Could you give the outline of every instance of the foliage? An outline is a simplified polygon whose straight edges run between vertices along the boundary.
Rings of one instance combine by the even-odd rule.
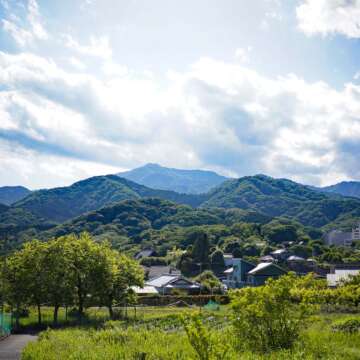
[[[221,293],[222,289],[220,280],[216,277],[212,271],[208,270],[206,270],[193,279],[202,285],[203,290],[204,290],[209,293],[215,293],[213,292]]]
[[[353,333],[358,332],[360,331],[360,319],[356,318],[348,318],[346,319],[337,321],[332,325],[332,329],[335,331],[341,331],[349,333]]]
[[[36,240],[26,243],[22,249],[7,257],[2,265],[1,280],[4,295],[4,300],[16,309],[18,314],[22,306],[36,305],[38,309],[38,322],[41,323],[41,314],[40,309],[42,304],[51,304],[54,308],[54,323],[56,323],[59,307],[77,304],[79,314],[83,315],[85,306],[94,304],[107,306],[111,317],[114,303],[122,302],[128,294],[130,287],[134,285],[139,286],[143,284],[143,271],[136,262],[110,248],[109,244],[105,243],[100,244],[93,241],[89,234],[84,233],[79,236],[71,235],[43,243]]]
[[[238,341],[239,346],[255,351],[264,352],[276,349],[291,348],[300,336],[300,331],[303,327],[311,312],[311,307],[303,301],[298,304],[294,303],[291,298],[291,292],[297,279],[293,273],[282,277],[277,280],[269,279],[264,286],[255,288],[245,288],[233,293],[233,304],[234,316],[233,323]]]
[[[223,343],[210,332],[203,324],[199,316],[194,315],[190,317],[184,318],[183,323],[186,334],[189,342],[195,351],[198,359],[201,360],[205,360],[226,359],[230,347],[228,343]]]

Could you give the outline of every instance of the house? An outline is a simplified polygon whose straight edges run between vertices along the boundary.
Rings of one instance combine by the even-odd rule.
[[[351,276],[359,275],[360,273],[360,269],[335,269],[334,272],[326,275],[328,287],[335,287],[339,285],[342,282],[350,279]]]
[[[254,286],[263,285],[267,279],[271,277],[276,278],[282,275],[286,274],[286,271],[277,265],[271,262],[265,262],[261,263],[256,266],[242,259],[238,258],[233,258],[233,266],[225,271],[226,279],[222,283],[228,288],[240,288],[246,286]]]
[[[141,260],[142,258],[149,257],[154,257],[158,255],[156,251],[152,249],[144,249],[135,254],[134,258],[137,260]]]
[[[263,285],[266,281],[267,279],[272,278],[277,278],[285,274],[286,274],[286,270],[283,269],[277,265],[276,264],[267,262],[268,263],[260,263],[254,268],[248,272],[247,277],[247,282],[249,285],[256,286]]]
[[[325,244],[329,246],[331,245],[340,246],[351,246],[352,242],[360,240],[360,224],[357,226],[353,227],[351,232],[344,232],[336,229],[331,231],[326,234],[325,233],[324,240]]]
[[[224,253],[223,258],[224,256],[224,260],[225,266],[226,268],[231,267],[233,264],[233,259],[234,259],[233,255],[228,253]]]
[[[161,275],[167,275],[171,274],[175,275],[179,275],[181,274],[180,271],[170,266],[153,266],[147,267],[143,266],[145,274],[145,278],[150,280],[154,278],[158,277]]]
[[[189,280],[185,278],[181,275],[175,274],[164,274],[166,275],[161,275],[150,280],[145,283],[146,286],[150,286],[155,288],[158,293],[162,295],[170,295],[175,289],[183,291],[189,294],[196,294],[200,292],[201,286],[200,284]]]
[[[284,260],[290,255],[288,251],[285,249],[278,249],[270,253],[270,255],[275,259],[278,260]]]
[[[153,286],[144,286],[143,288],[136,286],[131,287],[131,288],[136,294],[141,296],[141,295],[145,296],[146,295],[155,295],[159,294],[158,290]]]
[[[240,258],[234,258],[232,267],[231,267],[223,272],[226,276],[226,280],[222,280],[225,286],[226,284],[227,288],[239,288],[245,286],[246,286],[247,280],[247,273],[256,266]]]
[[[289,262],[304,262],[307,260],[302,257],[297,256],[295,255],[291,255],[293,256],[289,256],[286,261]]]
[[[273,262],[276,260],[270,255],[264,255],[266,256],[262,256],[260,259],[261,262]]]

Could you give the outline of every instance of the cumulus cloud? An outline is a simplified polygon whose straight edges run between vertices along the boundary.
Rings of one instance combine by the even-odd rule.
[[[3,158],[22,160],[28,164],[23,169],[39,168],[37,162],[50,169],[59,157],[59,164],[69,163],[69,172],[59,170],[59,182],[63,183],[76,176],[84,175],[85,164],[89,163],[89,169],[104,169],[127,168],[151,161],[171,166],[212,168],[223,173],[239,176],[263,172],[275,176],[286,177],[315,184],[326,184],[341,179],[360,177],[357,143],[360,139],[360,86],[348,83],[340,91],[323,82],[309,83],[295,75],[273,78],[266,77],[244,65],[203,58],[194,63],[188,71],[168,73],[167,86],[160,86],[156,78],[132,71],[123,71],[120,76],[111,77],[66,71],[52,60],[26,53],[14,55],[0,53],[0,82],[4,85],[0,95],[0,144],[14,144],[14,148],[22,149],[19,154],[3,150]],[[121,64],[113,63],[115,70],[122,69]],[[47,168],[46,175],[52,179],[51,171]],[[12,167],[13,176],[21,176]]]
[[[325,35],[333,33],[337,33],[342,34],[350,38],[360,38],[360,0],[305,0],[296,8],[296,12],[300,30],[309,35],[320,34]]]
[[[34,0],[28,0],[26,8],[25,7],[26,14],[25,18],[21,18],[14,13],[11,7],[7,1],[3,1],[2,5],[4,9],[8,14],[8,17],[2,19],[2,26],[5,32],[9,33],[20,47],[24,47],[32,44],[36,40],[47,40],[49,37],[48,33],[43,25],[40,12],[39,11],[38,3]]]
[[[101,37],[94,36],[90,36],[89,43],[90,44],[84,45],[81,44],[69,34],[64,35],[65,44],[67,47],[77,52],[82,55],[97,57],[105,59],[111,58],[112,54],[112,50],[110,44],[109,38],[106,36],[99,36]]]

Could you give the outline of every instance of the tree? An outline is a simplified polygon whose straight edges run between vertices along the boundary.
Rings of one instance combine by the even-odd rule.
[[[6,258],[3,264],[1,274],[5,299],[15,311],[15,322],[16,328],[19,328],[19,318],[21,307],[27,304],[30,294],[27,286],[27,275],[25,269],[24,269],[20,252],[16,252],[10,256]]]
[[[53,239],[49,241],[45,251],[43,269],[46,285],[47,298],[49,302],[54,308],[53,321],[56,326],[58,319],[58,311],[61,306],[65,306],[66,307],[73,303],[74,297],[74,285],[71,269],[72,271],[68,248],[72,245],[67,243],[67,238],[62,237],[57,239]]]
[[[209,250],[210,246],[208,238],[208,236],[205,232],[199,231],[198,234],[194,243],[191,255],[194,262],[200,264],[200,268],[204,268],[202,267],[208,265],[209,261]]]
[[[199,283],[200,283],[203,289],[208,292],[212,294],[215,291],[220,293],[221,291],[221,284],[220,280],[216,277],[212,271],[208,270],[207,270],[198,275],[194,280]]]
[[[113,307],[114,303],[124,303],[131,292],[131,286],[143,286],[144,272],[137,262],[111,249],[107,243],[103,243],[98,249],[98,258],[97,281],[95,284],[95,295],[99,297],[101,303],[108,307],[110,317],[114,318]]]
[[[291,294],[297,280],[295,273],[291,273],[281,277],[277,280],[269,279],[264,286],[253,288],[245,288],[235,292],[232,294],[234,317],[233,323],[235,330],[239,345],[255,351],[265,352],[271,350],[283,348],[291,348],[295,342],[299,337],[301,329],[311,313],[312,309],[310,305],[303,301],[298,304],[292,301]]]
[[[220,249],[216,249],[210,256],[211,269],[216,273],[221,273],[224,271],[225,267],[224,255],[223,253]]]

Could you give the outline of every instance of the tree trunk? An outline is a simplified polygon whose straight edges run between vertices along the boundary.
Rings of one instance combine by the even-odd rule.
[[[84,309],[84,303],[82,287],[82,283],[80,277],[78,277],[78,285],[77,289],[78,295],[78,311],[80,320],[81,320],[83,315]]]
[[[57,325],[58,323],[58,314],[59,306],[57,305],[56,304],[54,308],[53,321],[54,325]]]
[[[19,322],[20,306],[21,305],[17,304],[16,307],[15,325],[16,330],[18,330],[20,326]]]
[[[38,316],[38,325],[41,325],[42,321],[41,307],[40,304],[37,304]]]
[[[113,320],[114,318],[114,316],[112,304],[109,304],[108,307],[110,319]]]

